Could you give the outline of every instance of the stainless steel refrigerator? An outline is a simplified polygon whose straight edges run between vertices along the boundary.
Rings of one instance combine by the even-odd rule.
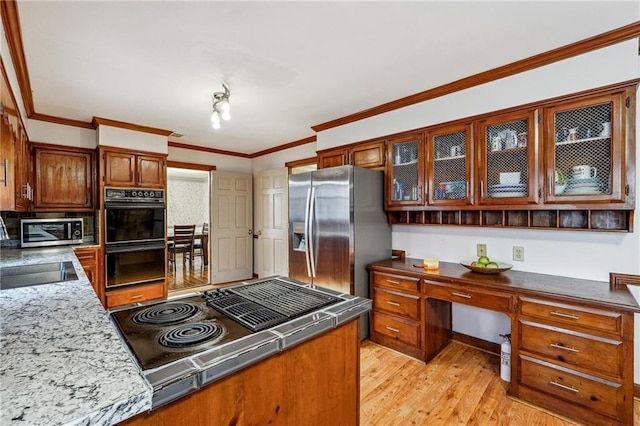
[[[383,209],[384,203],[383,172],[352,166],[340,166],[307,173],[289,175],[289,277],[303,282],[362,297],[369,297],[368,274],[365,266],[372,262],[391,258],[391,229]],[[361,319],[361,339],[368,336],[368,314]]]

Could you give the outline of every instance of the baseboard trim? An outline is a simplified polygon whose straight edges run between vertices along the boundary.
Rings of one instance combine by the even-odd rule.
[[[453,331],[452,334],[452,340],[462,343],[493,354],[500,355],[501,351],[500,344],[495,343],[491,342],[471,336],[457,332]]]

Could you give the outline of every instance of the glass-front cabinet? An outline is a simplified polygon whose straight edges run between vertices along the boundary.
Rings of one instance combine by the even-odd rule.
[[[471,192],[471,168],[474,160],[471,142],[472,128],[471,124],[459,124],[433,129],[427,133],[426,150],[427,166],[427,191],[429,205],[463,205],[474,204]]]
[[[565,102],[546,108],[544,113],[545,169],[545,194],[546,202],[565,203],[616,202],[624,201],[625,189],[624,146],[625,96],[623,91],[589,98]]]
[[[387,186],[386,207],[411,206],[420,206],[424,204],[424,155],[422,155],[424,142],[422,134],[417,133],[397,138],[391,139],[387,141],[386,184]]]
[[[476,182],[481,204],[530,204],[538,202],[535,120],[537,111],[533,109],[494,116],[480,122],[479,127],[477,149],[479,160]]]

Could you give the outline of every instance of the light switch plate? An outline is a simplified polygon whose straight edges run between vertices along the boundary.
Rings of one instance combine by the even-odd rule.
[[[513,260],[516,261],[524,261],[524,247],[518,246],[513,246]]]
[[[487,249],[486,244],[477,244],[477,255],[478,257],[487,255]]]

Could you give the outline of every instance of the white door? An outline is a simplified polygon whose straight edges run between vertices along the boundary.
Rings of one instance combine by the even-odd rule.
[[[253,277],[252,180],[252,174],[217,171],[212,171],[211,214],[211,229],[209,233],[211,243],[210,282],[214,284],[251,279]]]
[[[257,272],[259,278],[275,275],[288,275],[288,169],[284,167],[260,172],[257,176],[255,233],[257,237],[256,244]]]

